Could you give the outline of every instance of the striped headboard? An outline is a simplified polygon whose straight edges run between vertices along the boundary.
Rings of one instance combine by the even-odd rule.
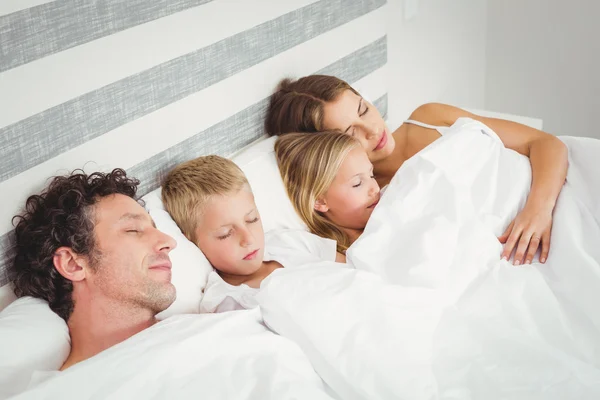
[[[348,81],[378,106],[384,116],[387,111],[386,69],[387,55],[385,0],[54,0],[1,0],[0,5],[0,209],[0,286],[9,283],[7,265],[11,261],[12,217],[20,212],[28,196],[41,190],[52,176],[80,168],[88,172],[121,167],[142,181],[140,195],[159,187],[163,175],[177,163],[204,154],[230,155],[263,135],[263,119],[269,95],[280,79],[316,73],[336,75]]]

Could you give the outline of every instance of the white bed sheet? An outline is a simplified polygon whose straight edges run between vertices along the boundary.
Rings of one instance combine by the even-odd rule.
[[[210,399],[274,399],[331,399],[324,384],[313,369],[308,359],[296,344],[269,331],[263,324],[258,310],[245,310],[215,315],[180,315],[171,317],[121,343],[34,386],[14,398],[19,399],[179,399],[203,398]]]
[[[406,163],[396,174],[361,238],[348,250],[348,259],[357,270],[341,268],[334,263],[309,264],[300,269],[275,271],[263,284],[258,299],[266,323],[275,331],[300,343],[320,374],[343,398],[472,399],[600,399],[600,278],[600,178],[597,166],[600,159],[600,140],[562,138],[569,147],[569,173],[555,210],[551,252],[547,263],[518,267],[500,259],[502,246],[496,239],[524,204],[531,184],[531,169],[527,158],[505,148],[494,132],[474,120],[459,120],[449,133]]]

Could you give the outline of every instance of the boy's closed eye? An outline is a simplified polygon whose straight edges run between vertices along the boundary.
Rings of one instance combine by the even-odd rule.
[[[222,240],[224,240],[228,238],[232,235],[233,231],[234,230],[229,230],[226,234],[217,236],[217,239]]]

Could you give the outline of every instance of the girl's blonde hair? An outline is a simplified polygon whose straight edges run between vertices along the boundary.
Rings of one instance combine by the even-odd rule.
[[[351,243],[351,239],[346,232],[332,222],[322,213],[315,210],[315,202],[326,193],[335,178],[342,163],[350,151],[356,148],[360,148],[360,143],[352,137],[338,131],[325,131],[316,133],[291,133],[280,136],[275,143],[275,153],[282,178],[288,195],[296,211],[312,233],[325,238],[336,240],[338,252],[344,253]]]

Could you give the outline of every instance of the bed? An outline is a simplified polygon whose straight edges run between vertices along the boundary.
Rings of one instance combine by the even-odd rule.
[[[196,314],[210,267],[198,250],[184,239],[161,205],[157,189],[166,172],[181,161],[207,154],[232,155],[264,136],[263,119],[268,97],[280,79],[315,73],[335,74],[358,86],[385,113],[387,108],[385,0],[285,1],[260,0],[240,1],[231,0],[133,1],[106,1],[102,3],[43,1],[11,2],[0,4],[0,138],[0,311],[0,372],[0,399],[22,392],[35,380],[32,370],[52,372],[59,368],[70,347],[67,328],[44,304],[32,299],[15,300],[7,270],[12,256],[12,216],[19,213],[27,197],[43,188],[51,176],[82,168],[87,172],[108,171],[118,166],[142,181],[140,192],[160,229],[173,233],[180,243],[172,258],[174,262],[173,280],[178,292],[177,300],[160,318],[180,317],[180,324],[195,324],[199,332],[175,353],[195,355],[194,359],[175,358],[162,369],[140,351],[146,341],[115,349],[125,356],[113,359],[110,353],[72,375],[50,379],[22,394],[23,398],[130,398],[145,393],[147,398],[188,397],[194,394],[234,399],[331,398],[327,388],[297,344],[269,331],[253,312],[229,316],[194,316],[194,322],[181,321],[182,314]],[[65,382],[100,369],[105,379],[79,386],[81,391],[67,391]],[[227,349],[232,341],[253,343],[242,361]],[[136,380],[122,381],[122,374],[109,372],[116,361],[120,371],[147,368]],[[238,337],[228,330],[231,324],[239,326]],[[122,361],[141,357],[133,365]],[[147,385],[155,378],[156,388]],[[242,362],[256,370],[240,367]],[[181,366],[182,375],[173,374]]]
[[[527,161],[506,150],[488,128],[469,120],[400,170],[362,236],[347,252],[352,267],[324,262],[275,272],[264,282],[259,309],[199,315],[202,292],[212,268],[204,256],[180,231],[162,205],[159,186],[166,173],[176,164],[203,154],[230,156],[244,171],[253,189],[265,231],[281,228],[305,229],[286,196],[273,153],[274,138],[264,138],[262,124],[268,96],[282,77],[321,73],[343,77],[387,115],[386,2],[381,0],[199,1],[131,1],[126,12],[111,0],[101,12],[80,2],[39,1],[0,7],[0,26],[12,33],[0,42],[8,56],[0,60],[0,186],[2,195],[0,211],[0,398],[180,398],[197,397],[243,399],[443,399],[596,399],[600,394],[600,322],[594,313],[600,279],[600,255],[594,242],[600,235],[600,183],[591,165],[600,154],[599,141],[562,138],[570,148],[571,176],[557,221],[557,257],[546,266],[516,269],[493,257],[500,248],[491,238],[520,206],[528,191]],[[18,213],[27,196],[40,190],[50,176],[76,169],[107,171],[119,166],[142,181],[140,193],[158,228],[177,239],[178,246],[171,254],[177,301],[158,316],[161,323],[57,375],[70,347],[67,326],[42,300],[14,298],[6,268],[11,258],[11,217]],[[541,120],[492,114],[539,128]],[[507,181],[496,166],[514,164],[513,180]],[[501,191],[506,201],[493,202],[493,191]],[[572,228],[586,233],[587,239],[571,234]],[[40,33],[36,26],[52,27]]]

